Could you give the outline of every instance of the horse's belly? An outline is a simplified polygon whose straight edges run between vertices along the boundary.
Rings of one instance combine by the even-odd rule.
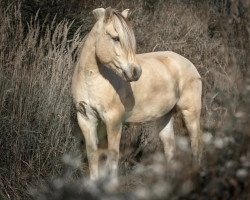
[[[150,98],[147,99],[147,101],[141,102],[135,105],[135,106],[131,112],[127,113],[126,122],[144,122],[153,120],[163,116],[164,115],[171,111],[175,105],[177,101],[177,97],[173,94],[168,95],[159,97],[157,96]]]

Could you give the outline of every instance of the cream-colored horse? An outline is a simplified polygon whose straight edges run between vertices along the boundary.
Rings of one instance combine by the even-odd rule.
[[[167,114],[176,106],[180,109],[184,117],[186,125],[191,137],[191,145],[194,157],[199,161],[201,158],[201,152],[202,144],[199,117],[200,119],[202,86],[200,76],[193,64],[188,60],[180,55],[170,51],[160,52],[154,52],[142,54],[136,54],[136,46],[133,31],[127,21],[128,8],[121,13],[111,8],[99,8],[92,11],[97,21],[89,34],[84,44],[74,72],[72,83],[72,89],[74,101],[77,109],[77,117],[79,125],[85,138],[86,147],[90,170],[90,177],[94,179],[98,178],[98,163],[99,157],[97,131],[97,126],[100,121],[104,122],[106,126],[108,145],[108,150],[112,155],[112,159],[108,159],[108,164],[113,175],[116,177],[117,173],[119,154],[119,147],[123,122],[143,122],[152,120]],[[173,120],[170,115],[165,126],[159,134],[164,146],[165,154],[168,160],[172,160],[175,144],[173,125]]]

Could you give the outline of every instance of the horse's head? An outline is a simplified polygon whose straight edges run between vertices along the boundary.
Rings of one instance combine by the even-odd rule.
[[[141,75],[141,67],[137,62],[135,57],[136,45],[134,34],[132,29],[127,20],[128,8],[121,13],[111,8],[103,9],[105,8],[98,8],[92,11],[97,21],[96,25],[96,41],[95,45],[96,55],[99,62],[110,68],[127,81],[129,82],[133,81],[137,81]]]

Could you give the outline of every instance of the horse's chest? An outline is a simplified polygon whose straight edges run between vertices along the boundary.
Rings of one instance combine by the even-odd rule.
[[[105,83],[105,82],[98,85],[89,85],[84,87],[84,92],[82,96],[82,98],[86,103],[92,107],[94,107],[97,111],[101,113],[105,113],[109,112],[109,110],[117,109],[121,111],[128,109],[132,109],[132,108],[134,104],[134,100],[131,100],[132,92],[127,92],[125,88],[121,88],[117,90],[108,83]]]

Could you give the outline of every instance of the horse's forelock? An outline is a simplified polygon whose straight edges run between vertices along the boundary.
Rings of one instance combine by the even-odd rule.
[[[136,49],[136,45],[135,38],[133,31],[131,27],[128,23],[127,19],[122,16],[122,14],[115,10],[113,10],[112,22],[113,22],[114,27],[118,33],[121,44],[129,53],[134,54]]]

